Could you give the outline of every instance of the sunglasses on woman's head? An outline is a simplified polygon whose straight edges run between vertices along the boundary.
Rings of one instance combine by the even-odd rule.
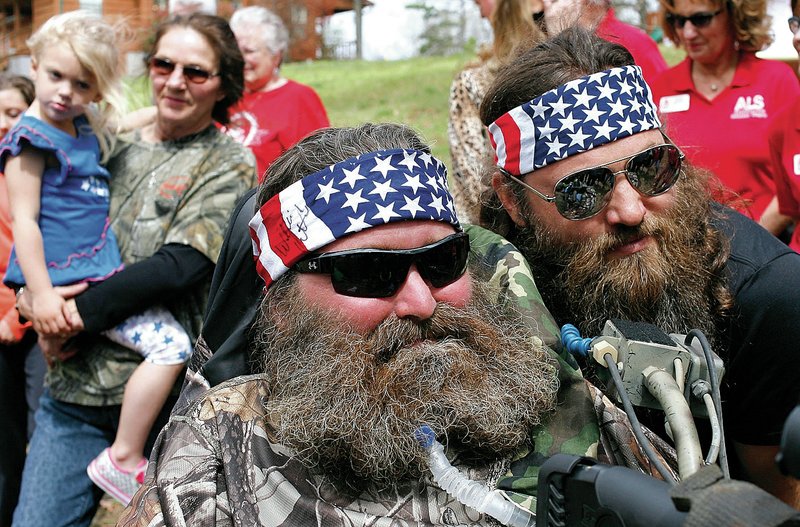
[[[583,169],[565,176],[555,183],[553,196],[546,195],[527,184],[520,178],[505,172],[509,177],[545,201],[554,202],[559,213],[565,218],[571,220],[580,220],[587,219],[599,213],[608,204],[617,174],[624,173],[630,185],[644,196],[656,196],[666,192],[677,182],[681,170],[683,155],[677,147],[671,144],[661,144],[647,149],[631,156],[627,156],[595,167]],[[607,166],[627,159],[625,169],[614,172]]]
[[[695,28],[705,28],[711,23],[712,19],[724,10],[720,9],[713,12],[701,12],[693,14],[689,16],[684,16],[671,13],[666,13],[666,21],[674,27],[682,29],[687,21],[691,22]]]
[[[193,66],[186,66],[182,65],[181,70],[184,77],[189,81],[195,84],[200,84],[204,83],[212,77],[220,75],[217,73],[211,73],[199,67]],[[156,57],[152,57],[149,62],[151,71],[157,74],[166,76],[171,75],[178,65],[170,60]]]
[[[332,286],[337,293],[345,296],[371,298],[383,298],[393,296],[406,280],[410,268],[413,263],[421,277],[433,286],[438,288],[446,286],[456,281],[465,273],[470,246],[468,233],[461,232],[448,236],[441,240],[419,248],[403,250],[365,249],[358,249],[315,255],[302,260],[294,265],[293,269],[301,273],[330,274]]]

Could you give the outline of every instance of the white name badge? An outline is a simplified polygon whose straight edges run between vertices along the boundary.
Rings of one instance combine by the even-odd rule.
[[[800,154],[795,154],[793,157],[794,175],[799,176],[800,176]]]
[[[668,113],[683,112],[689,110],[690,106],[690,94],[679,94],[677,95],[665,96],[659,99],[659,111],[662,113]]]

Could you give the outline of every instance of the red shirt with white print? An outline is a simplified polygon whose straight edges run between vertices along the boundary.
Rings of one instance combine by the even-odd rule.
[[[757,220],[775,194],[774,177],[767,140],[768,129],[780,111],[800,95],[800,88],[796,75],[788,65],[777,61],[759,59],[752,53],[742,53],[730,86],[724,87],[713,100],[709,100],[696,90],[691,78],[691,60],[687,59],[662,74],[652,86],[654,98],[669,136],[683,151],[690,162],[713,172],[725,188],[733,192],[733,202],[730,194],[716,193],[715,198],[730,205]]]

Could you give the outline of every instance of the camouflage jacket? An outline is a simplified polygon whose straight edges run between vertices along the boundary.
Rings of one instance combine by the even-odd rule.
[[[202,132],[174,141],[155,143],[142,142],[138,131],[120,138],[107,166],[112,176],[110,187],[111,196],[110,217],[124,263],[131,264],[148,258],[163,245],[173,243],[190,245],[216,263],[229,215],[237,199],[256,182],[254,157],[248,150],[210,126]],[[125,382],[141,360],[141,356],[98,335],[82,335],[78,340],[79,354],[48,371],[47,382],[54,397],[65,402],[95,406],[121,404]],[[165,303],[194,340],[199,333],[208,287],[207,283],[177,298],[165,299]]]
[[[327,477],[310,471],[298,461],[291,450],[277,443],[265,411],[268,380],[261,375],[240,376],[215,387],[190,404],[181,415],[174,415],[159,436],[152,454],[145,482],[117,524],[122,527],[203,525],[232,526],[317,525],[327,527],[485,525],[500,525],[492,519],[467,507],[438,487],[429,476],[400,483],[388,491],[367,490],[357,495],[342,491]],[[560,408],[546,425],[533,432],[534,448],[515,457],[465,470],[456,454],[448,453],[452,462],[469,479],[482,482],[490,489],[501,489],[521,507],[535,512],[536,475],[543,459],[557,452],[591,456],[597,453],[597,420],[608,419],[612,426],[622,425],[611,404],[608,415],[595,414],[584,382],[568,382],[563,403],[571,404],[582,395],[584,400],[575,407]],[[634,466],[643,457],[634,444]],[[584,408],[590,408],[589,415],[581,415]]]

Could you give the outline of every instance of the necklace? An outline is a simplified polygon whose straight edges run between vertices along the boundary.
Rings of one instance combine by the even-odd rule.
[[[712,83],[709,87],[712,92],[716,92],[719,88],[720,87],[716,84]]]

